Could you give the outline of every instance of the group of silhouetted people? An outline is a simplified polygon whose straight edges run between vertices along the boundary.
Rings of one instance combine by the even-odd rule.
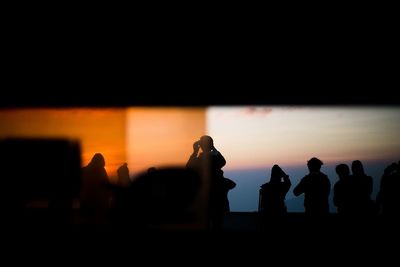
[[[338,214],[342,223],[352,223],[367,222],[374,219],[379,215],[385,219],[394,220],[400,213],[400,200],[397,194],[400,183],[400,163],[393,163],[386,168],[381,179],[380,189],[375,202],[371,197],[373,189],[373,179],[365,173],[363,165],[360,160],[354,160],[351,166],[351,175],[349,166],[346,164],[338,164],[335,169],[339,179],[335,184],[333,190],[333,202],[337,209]],[[323,162],[317,158],[313,157],[307,163],[309,174],[302,178],[293,190],[294,195],[297,196],[304,194],[304,205],[306,218],[312,221],[322,222],[329,213],[329,197],[331,189],[331,184],[327,175],[320,171]],[[291,184],[289,177],[277,164],[272,167],[270,181],[260,186],[259,210],[262,225],[284,222],[287,213],[287,209],[285,203],[285,197],[290,188]]]
[[[100,153],[96,153],[89,164],[82,169],[82,180],[80,194],[80,205],[83,216],[88,223],[94,222],[99,223],[106,221],[110,208],[114,211],[112,216],[120,219],[136,223],[140,221],[144,222],[141,217],[155,217],[149,213],[151,209],[154,213],[161,212],[161,207],[170,214],[164,214],[166,218],[173,213],[184,213],[193,206],[200,187],[200,179],[208,185],[208,195],[206,211],[207,228],[215,230],[222,230],[224,222],[224,216],[230,211],[228,197],[228,192],[236,186],[235,182],[225,177],[222,168],[226,164],[226,160],[216,148],[211,137],[204,135],[193,144],[193,152],[188,161],[184,170],[175,169],[165,170],[160,170],[153,167],[148,168],[147,172],[136,178],[134,182],[130,179],[127,163],[122,164],[117,170],[118,178],[118,184],[114,185],[109,182],[104,158]],[[179,181],[175,179],[183,174],[187,176],[185,180]],[[126,213],[134,213],[136,216],[126,216]],[[177,206],[182,206],[181,210],[176,211]],[[172,186],[164,183],[174,184]],[[188,202],[184,208],[185,203],[180,202]]]
[[[194,222],[199,221],[198,215],[204,212],[207,229],[220,230],[224,228],[225,217],[230,211],[228,193],[236,186],[235,182],[225,176],[222,169],[227,164],[224,156],[217,150],[211,137],[206,134],[193,143],[193,151],[184,167],[162,168],[149,167],[146,171],[131,180],[127,163],[123,163],[117,170],[118,184],[110,183],[105,166],[106,162],[102,154],[96,153],[87,166],[83,167],[79,176],[80,152],[77,145],[72,152],[66,153],[71,144],[62,141],[12,140],[1,143],[4,156],[5,172],[8,176],[14,175],[15,161],[21,150],[27,149],[36,150],[39,146],[52,152],[59,148],[61,154],[66,156],[60,164],[55,163],[51,173],[45,175],[47,183],[43,183],[35,187],[35,183],[21,175],[21,179],[10,180],[9,187],[14,189],[3,197],[5,203],[17,207],[13,210],[23,210],[27,203],[33,199],[47,197],[51,200],[49,205],[55,212],[68,206],[72,198],[79,197],[81,223],[102,224],[113,222],[132,225],[183,224],[189,227],[196,227]],[[344,222],[356,222],[368,220],[378,217],[394,222],[400,213],[400,199],[397,193],[400,187],[400,162],[393,163],[386,167],[381,178],[380,188],[376,200],[372,199],[373,179],[365,173],[362,161],[354,160],[350,167],[345,164],[338,164],[335,169],[339,180],[333,185],[333,202],[336,207],[340,220]],[[311,221],[320,221],[329,215],[329,197],[331,190],[329,177],[320,170],[323,163],[320,159],[313,157],[307,161],[308,172],[293,189],[294,196],[304,195],[305,217]],[[262,225],[283,225],[287,217],[285,198],[292,185],[289,176],[278,164],[272,166],[270,180],[262,185],[259,192],[259,216]],[[51,179],[58,165],[66,169],[61,180]],[[32,170],[39,164],[32,160]],[[42,175],[38,169],[36,176]],[[204,202],[204,196],[208,197]]]
[[[336,172],[340,180],[334,185],[334,196],[333,201],[341,218],[346,220],[353,219],[366,219],[378,213],[378,208],[372,199],[371,194],[373,190],[373,180],[371,176],[366,175],[361,161],[355,160],[351,164],[352,175],[350,175],[350,168],[345,164],[340,164],[336,166]]]

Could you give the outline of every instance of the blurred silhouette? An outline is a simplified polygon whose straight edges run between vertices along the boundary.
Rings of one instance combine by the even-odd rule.
[[[13,226],[22,224],[25,226],[41,226],[46,227],[54,225],[67,224],[71,223],[74,218],[73,205],[73,200],[78,197],[79,191],[81,157],[80,146],[78,142],[65,139],[15,138],[5,139],[0,141],[0,164],[2,183],[1,187],[2,191],[0,198],[0,205],[3,213],[2,222],[5,223],[10,222]]]
[[[150,167],[147,169],[147,173],[149,174],[153,173],[157,171],[157,168],[155,167]]]
[[[308,218],[314,218],[323,217],[329,213],[329,206],[328,199],[331,185],[327,175],[320,171],[323,162],[317,158],[313,157],[307,163],[309,174],[302,178],[298,185],[294,188],[293,192],[296,197],[303,193],[305,194],[304,201],[305,213]]]
[[[205,217],[198,208],[198,201],[201,201],[199,193],[201,181],[196,171],[184,168],[161,168],[151,172],[144,172],[138,175],[132,182],[126,190],[125,200],[117,203],[116,206],[117,213],[113,221],[118,229],[121,224],[137,231],[144,229],[168,230],[170,229],[177,230],[198,230],[203,228],[202,223]]]
[[[380,213],[385,221],[391,223],[395,223],[399,221],[400,209],[400,198],[398,193],[400,186],[400,161],[397,163],[393,163],[386,167],[383,174],[381,178],[380,187],[377,197],[377,202],[380,208]]]
[[[348,219],[354,214],[356,206],[355,203],[355,195],[354,197],[355,186],[352,178],[350,175],[350,169],[348,165],[344,164],[340,164],[336,166],[336,172],[339,178],[339,180],[335,183],[334,187],[334,191],[333,202],[336,207],[338,212],[342,219]]]
[[[371,216],[377,214],[377,209],[375,203],[371,198],[371,194],[373,190],[373,181],[372,177],[365,174],[364,168],[362,163],[359,159],[352,162],[352,179],[354,183],[354,187],[355,189],[353,193],[355,201],[356,208],[354,211],[354,215],[363,219],[367,216]]]
[[[226,213],[230,212],[230,206],[228,196],[229,191],[236,187],[236,183],[230,179],[225,177],[223,177],[223,179],[220,184],[221,186],[220,190],[221,192],[221,196],[223,196],[223,200],[222,200],[224,208],[223,207],[224,213]]]
[[[88,165],[82,168],[82,179],[80,197],[80,207],[84,217],[89,223],[105,223],[107,214],[110,207],[111,193],[109,179],[105,167],[105,160],[102,154],[96,153],[93,157]]]
[[[118,178],[118,185],[124,187],[128,186],[129,185],[131,181],[129,175],[129,170],[127,166],[127,163],[122,164],[117,170]]]
[[[224,178],[222,168],[226,163],[226,160],[219,151],[215,148],[213,140],[210,136],[205,135],[193,144],[193,152],[188,161],[186,167],[198,171],[201,177],[209,182],[209,201],[208,206],[209,224],[210,230],[223,230],[224,214],[229,211],[229,203],[227,195],[229,190],[235,187],[235,183],[229,179]],[[202,152],[198,153],[201,147]]]
[[[274,165],[271,170],[271,174],[270,181],[261,185],[261,188],[259,192],[259,210],[261,217],[261,229],[263,229],[264,225],[270,223],[274,224],[279,223],[283,223],[285,217],[287,213],[287,208],[285,202],[285,198],[288,191],[291,185],[289,177],[278,165]]]
[[[123,208],[124,203],[128,200],[127,195],[127,189],[130,185],[131,181],[129,174],[129,170],[127,166],[127,163],[123,163],[117,170],[118,178],[118,182],[116,185],[110,184],[110,188],[112,192],[111,211],[111,216],[110,214],[111,219],[115,221],[121,219],[116,217],[121,216],[121,212]],[[114,217],[116,218],[111,218]]]

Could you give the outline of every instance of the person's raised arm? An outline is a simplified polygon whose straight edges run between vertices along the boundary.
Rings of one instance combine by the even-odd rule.
[[[187,168],[194,167],[196,159],[197,159],[198,153],[200,148],[199,141],[199,140],[193,143],[193,152],[190,157],[186,165]]]
[[[295,196],[299,196],[301,194],[305,192],[305,190],[304,177],[300,182],[293,190],[293,192]]]

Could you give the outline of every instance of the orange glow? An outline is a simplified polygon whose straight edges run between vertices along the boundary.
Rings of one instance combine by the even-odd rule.
[[[109,109],[103,108],[99,109],[85,108],[39,108],[37,109],[18,109],[0,110],[0,138],[9,137],[57,137],[77,139],[81,141],[82,157],[82,166],[86,166],[96,152],[102,153],[105,158],[106,164],[106,169],[110,178],[114,180],[116,176],[116,169],[126,161],[126,150],[125,121],[126,109]]]
[[[152,166],[156,167],[178,165],[185,165],[193,150],[192,145],[201,136],[206,134],[206,123],[205,108],[129,108],[127,115],[127,137],[128,165],[131,174],[135,174]]]

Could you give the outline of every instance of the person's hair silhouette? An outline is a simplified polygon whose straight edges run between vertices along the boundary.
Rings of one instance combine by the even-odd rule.
[[[354,193],[356,209],[355,210],[356,215],[361,219],[365,219],[366,216],[371,216],[377,213],[377,208],[374,201],[371,198],[371,194],[373,190],[373,181],[372,177],[365,174],[364,168],[362,163],[359,159],[352,162],[352,177],[354,184],[355,189]]]
[[[323,215],[327,215],[329,212],[329,204],[328,199],[331,185],[327,175],[320,171],[323,162],[317,158],[313,157],[307,163],[309,174],[302,178],[298,185],[294,188],[293,192],[295,196],[300,196],[298,195],[305,193],[304,202],[305,212],[308,217],[319,217]]]
[[[259,210],[261,218],[261,229],[263,229],[264,225],[270,223],[282,223],[285,216],[287,212],[287,208],[285,202],[285,197],[291,185],[289,177],[278,165],[274,165],[271,170],[271,174],[270,181],[262,185],[259,194]]]
[[[334,186],[334,191],[333,202],[336,207],[339,214],[342,219],[344,218],[347,219],[354,214],[355,205],[354,196],[354,190],[355,190],[353,181],[350,175],[350,167],[346,164],[338,164],[335,169],[339,179]]]
[[[110,190],[108,175],[105,168],[105,160],[102,154],[96,153],[91,160],[89,164],[82,169],[82,179],[80,199],[80,206],[83,214],[90,223],[104,223],[106,219],[107,212],[110,206],[111,191]]]
[[[126,162],[124,164],[120,166],[117,170],[118,178],[118,185],[124,187],[128,186],[129,185],[131,181],[129,175],[129,169]]]

